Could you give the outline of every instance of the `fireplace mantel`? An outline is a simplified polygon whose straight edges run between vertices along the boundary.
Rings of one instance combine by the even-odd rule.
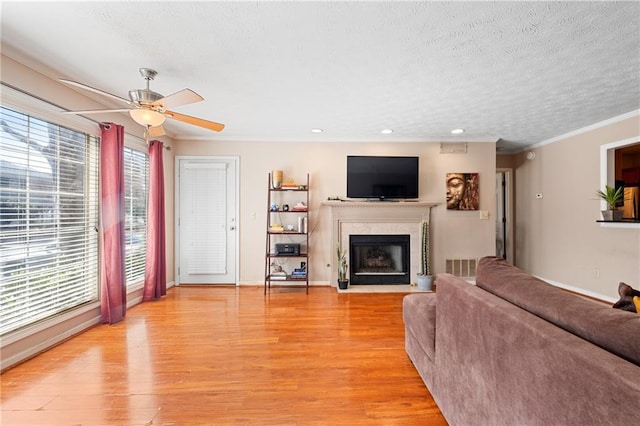
[[[397,202],[389,201],[338,201],[332,200],[320,203],[324,206],[328,206],[332,208],[386,208],[397,208],[404,209],[421,208],[419,209],[430,208],[438,205],[441,203],[434,203],[419,201],[401,201]]]
[[[336,247],[339,242],[341,246],[348,246],[349,234],[365,234],[369,233],[386,234],[406,233],[411,235],[411,252],[410,259],[412,280],[419,270],[421,222],[425,220],[430,220],[430,209],[440,204],[420,201],[382,202],[373,201],[369,202],[361,201],[325,201],[322,206],[331,208],[332,228],[332,247]],[[333,262],[331,285],[336,285],[337,271]]]

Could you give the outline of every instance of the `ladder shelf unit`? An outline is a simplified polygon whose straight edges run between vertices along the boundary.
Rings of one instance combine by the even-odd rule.
[[[264,294],[271,289],[272,283],[304,285],[307,295],[309,290],[309,187],[309,174],[306,175],[306,183],[291,185],[284,184],[277,188],[273,187],[271,173],[268,174],[268,182],[266,238]]]

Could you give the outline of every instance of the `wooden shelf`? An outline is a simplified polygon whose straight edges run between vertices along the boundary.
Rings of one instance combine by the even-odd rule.
[[[271,173],[268,177],[267,221],[266,228],[265,273],[264,290],[265,296],[272,283],[293,283],[304,284],[307,294],[309,290],[309,222],[309,175],[307,174],[305,189],[297,188],[271,188]],[[296,258],[304,261],[306,274],[302,276],[298,276],[291,274],[294,268],[289,265],[284,276],[272,276],[272,265],[279,260],[286,265],[287,260]],[[272,210],[271,205],[282,205],[292,201],[285,193],[295,193],[304,194],[304,201],[294,200],[298,205],[303,204],[307,206],[305,210],[297,210],[292,206],[287,210],[280,209]],[[290,244],[300,244],[302,249],[299,254],[278,254],[273,251],[276,244],[285,243]],[[305,230],[301,231],[296,224],[288,223],[284,217],[278,218],[286,224],[274,221],[279,217],[274,214],[285,214],[288,219],[293,220],[304,218]],[[286,227],[281,231],[272,231],[271,227],[277,223]],[[290,231],[285,228],[290,224],[299,229]],[[287,239],[279,239],[284,236]]]

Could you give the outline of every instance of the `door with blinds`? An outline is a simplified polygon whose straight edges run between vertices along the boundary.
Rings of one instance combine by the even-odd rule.
[[[237,193],[237,158],[178,158],[177,193],[177,210],[176,231],[178,243],[176,249],[177,268],[177,284],[237,284],[237,255],[236,251],[237,243],[236,207]]]

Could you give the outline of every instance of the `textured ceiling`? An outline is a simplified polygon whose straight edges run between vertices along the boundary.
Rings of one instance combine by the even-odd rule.
[[[169,2],[1,2],[2,45],[22,58],[30,58],[29,65],[53,77],[65,77],[126,97],[129,90],[145,86],[137,68],[148,67],[160,72],[150,88],[166,95],[188,86],[203,96],[206,101],[175,109],[180,112],[227,124],[222,134],[170,121],[165,126],[172,137],[222,140],[289,141],[495,141],[506,150],[518,149],[640,108],[640,2]],[[463,135],[450,135],[451,128],[467,129]],[[390,136],[379,133],[387,127],[395,130]],[[312,127],[325,129],[322,134],[311,134]]]

